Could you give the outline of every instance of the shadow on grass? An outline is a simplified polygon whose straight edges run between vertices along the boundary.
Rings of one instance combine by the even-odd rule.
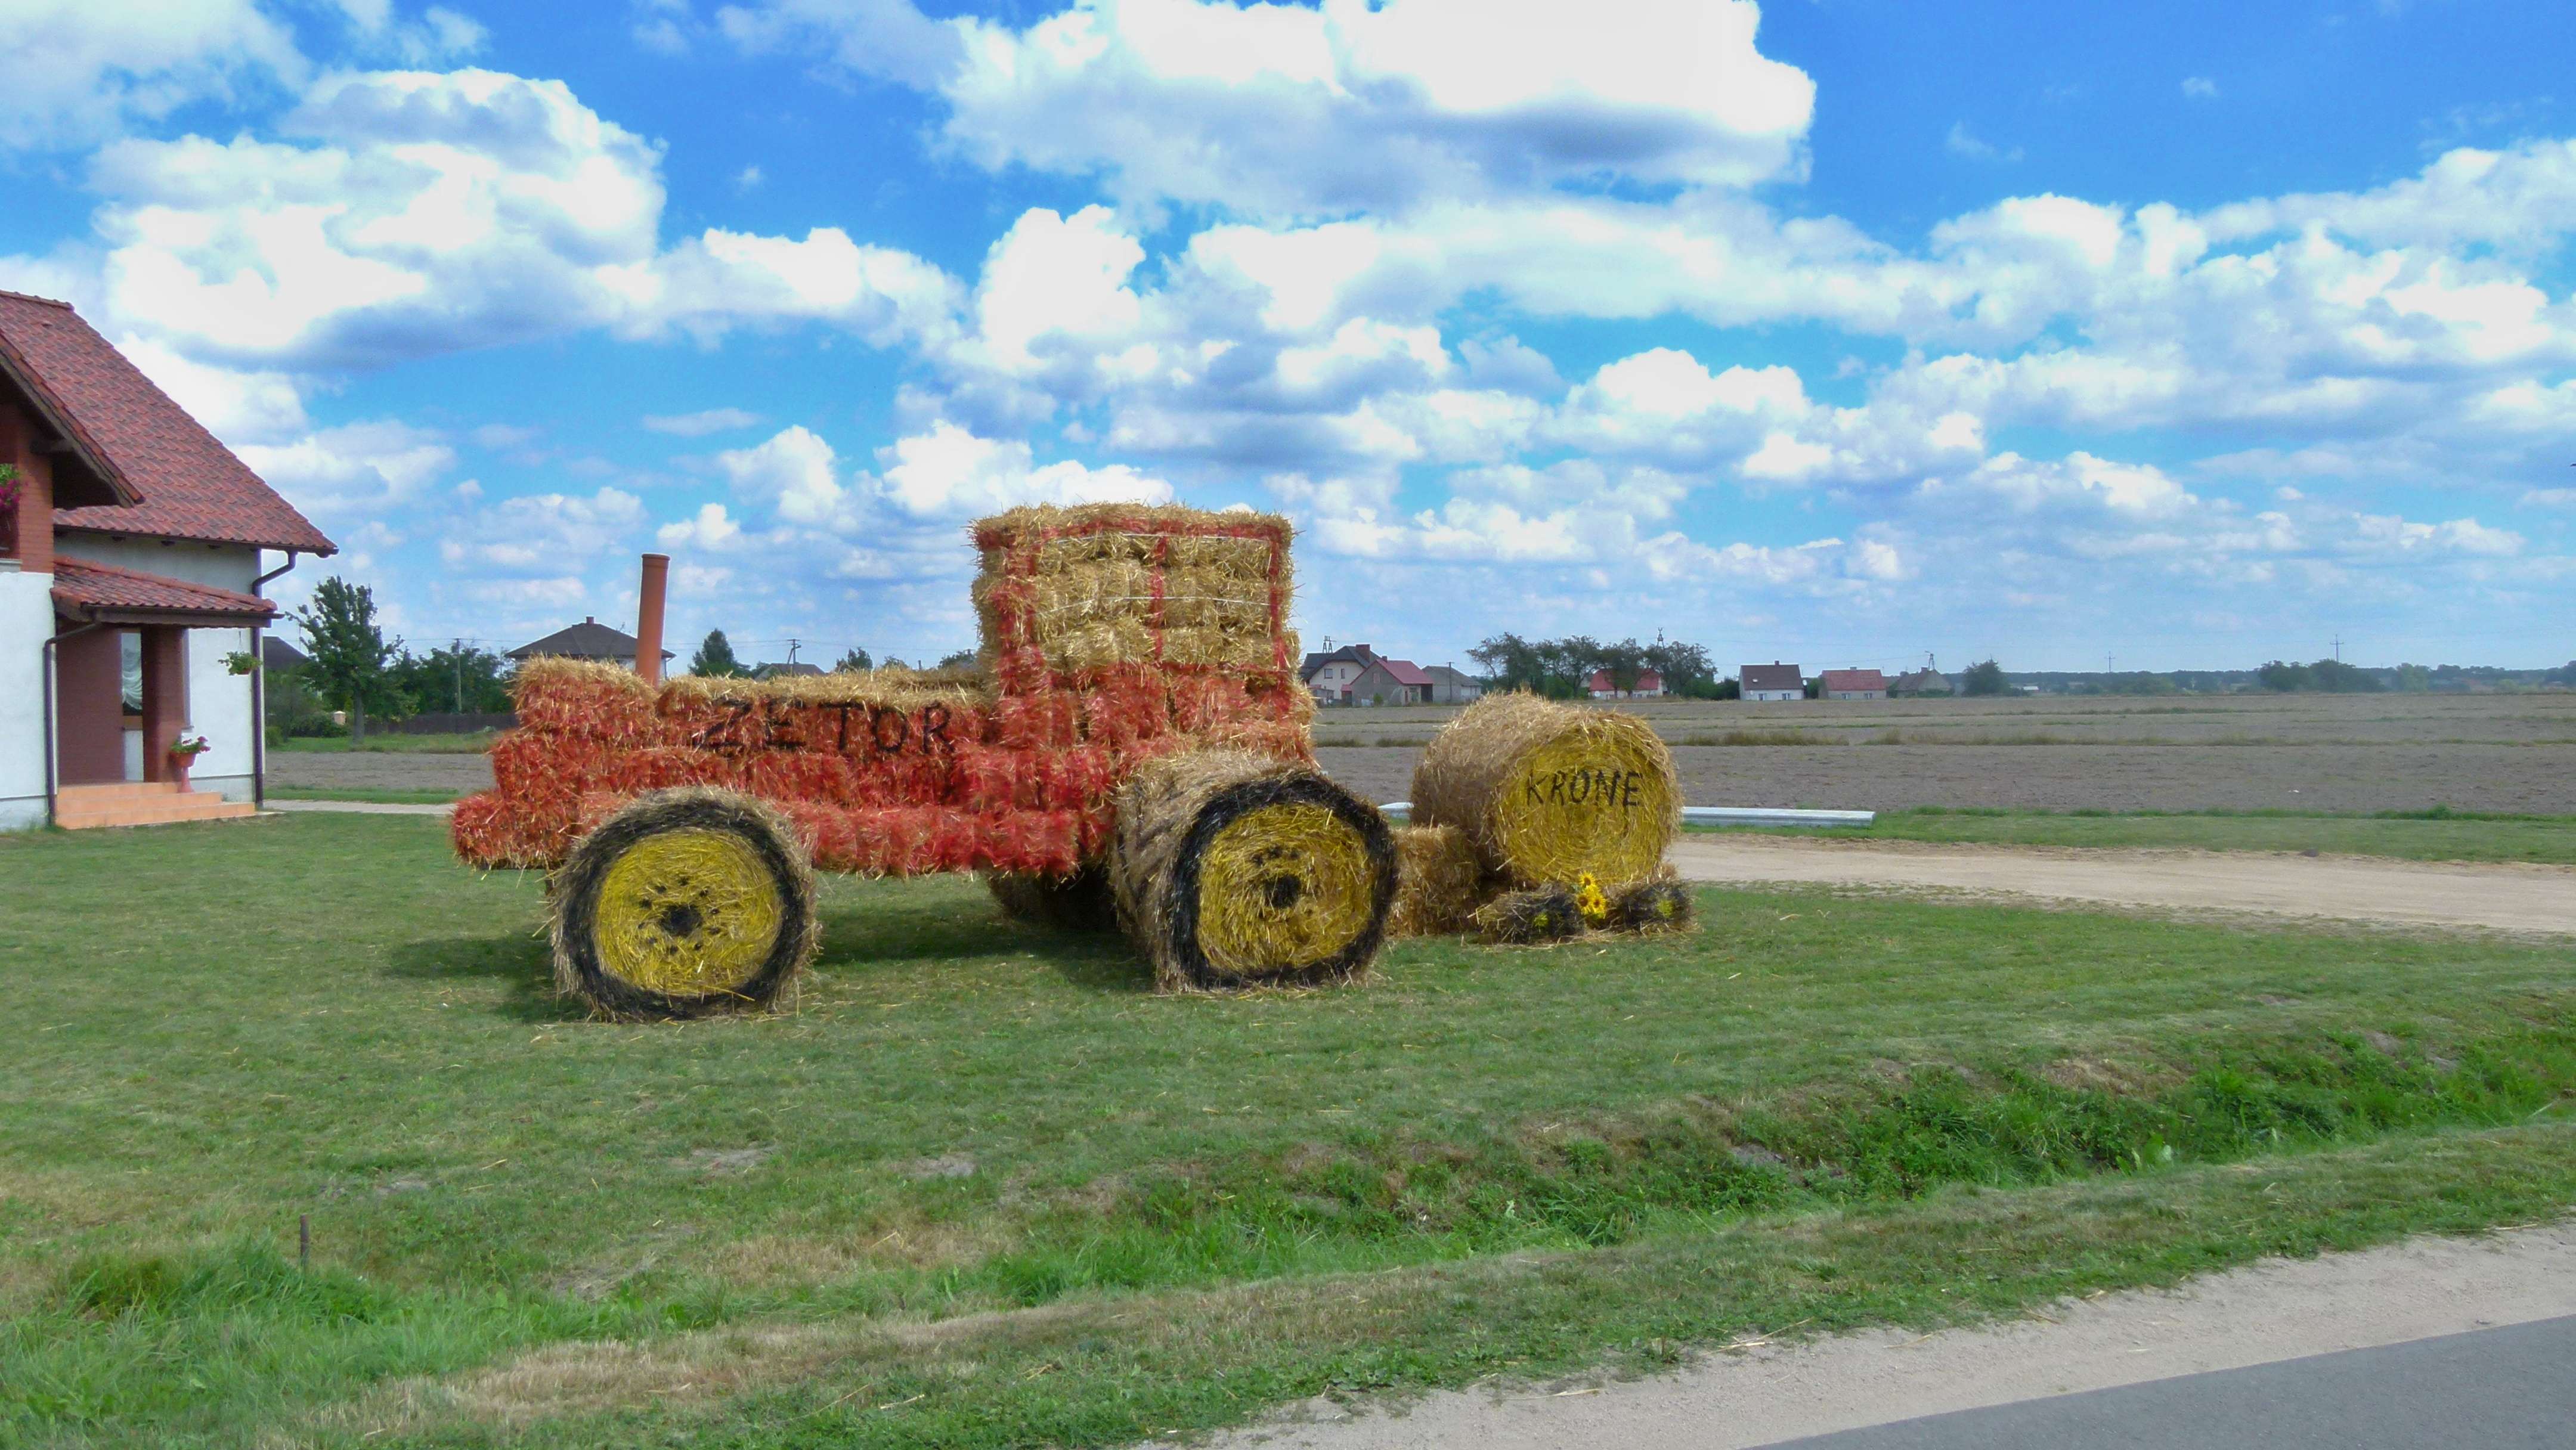
[[[953,901],[906,902],[880,898],[826,908],[822,914],[822,949],[817,959],[843,969],[887,964],[978,959],[1030,951],[1058,970],[1070,984],[1092,991],[1133,994],[1150,988],[1150,974],[1119,932],[1062,930],[1012,920],[993,908],[961,907]]]
[[[549,945],[542,935],[514,933],[496,936],[421,940],[393,945],[387,956],[390,972],[414,980],[464,982],[481,980],[500,983],[507,995],[494,1005],[499,1014],[524,1022],[554,1022],[584,1020],[590,1015],[584,1004],[554,993]]]

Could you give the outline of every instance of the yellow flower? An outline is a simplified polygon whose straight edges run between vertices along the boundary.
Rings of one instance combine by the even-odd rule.
[[[1586,872],[1579,877],[1576,904],[1583,921],[1595,926],[1603,925],[1608,920],[1611,909],[1609,899],[1592,873]]]

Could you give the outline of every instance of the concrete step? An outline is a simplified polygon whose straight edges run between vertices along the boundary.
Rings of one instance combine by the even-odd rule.
[[[166,796],[180,793],[176,783],[169,781],[131,781],[83,784],[65,784],[58,787],[58,799],[62,801],[100,802]]]
[[[257,814],[252,803],[228,801],[214,792],[144,794],[76,801],[67,790],[58,797],[56,824],[66,830],[140,826],[195,821],[245,818]]]

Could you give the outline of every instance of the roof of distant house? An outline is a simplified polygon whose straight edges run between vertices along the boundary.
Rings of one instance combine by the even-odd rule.
[[[784,677],[816,677],[827,673],[820,667],[808,662],[765,663],[755,666],[752,671],[753,678],[763,680]]]
[[[1885,691],[1889,684],[1881,671],[1875,668],[1855,669],[1829,669],[1823,672],[1820,688],[1824,693],[1870,691]]]
[[[508,657],[517,660],[544,657],[630,662],[635,659],[638,642],[635,637],[596,622],[595,618],[586,617],[584,621],[508,652]],[[666,649],[661,652],[664,659],[673,658],[673,652]]]
[[[1375,661],[1376,666],[1385,670],[1397,683],[1408,686],[1428,686],[1434,683],[1430,676],[1411,661],[1380,658]]]
[[[1446,665],[1422,666],[1424,674],[1439,684],[1454,686],[1481,686],[1482,679]]]
[[[1644,669],[1639,672],[1635,683],[1631,688],[1632,692],[1661,690],[1662,680],[1659,672],[1652,669]],[[1586,683],[1586,689],[1595,692],[1615,691],[1616,687],[1613,683],[1607,668],[1595,671]]]
[[[309,656],[294,644],[276,634],[263,634],[261,638],[261,662],[265,668],[275,670],[296,668],[309,663]]]
[[[1758,690],[1803,690],[1805,681],[1800,666],[1775,662],[1770,664],[1748,664],[1741,666],[1739,674],[1740,690],[1748,692]]]
[[[337,547],[65,303],[0,291],[0,384],[19,395],[45,425],[61,435],[65,451],[57,454],[55,527],[248,545],[327,555]]]
[[[1298,672],[1301,680],[1310,679],[1314,673],[1324,665],[1338,661],[1354,663],[1365,669],[1379,661],[1369,645],[1361,643],[1342,646],[1326,652],[1307,652]]]
[[[275,614],[275,603],[260,597],[64,556],[56,558],[51,593],[55,604],[70,617],[104,623],[151,622],[157,619],[209,619],[241,624],[263,624]]]

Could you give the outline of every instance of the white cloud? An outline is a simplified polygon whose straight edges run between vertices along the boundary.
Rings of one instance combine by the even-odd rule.
[[[453,466],[455,453],[438,435],[397,421],[377,420],[322,429],[288,443],[237,445],[234,450],[250,467],[300,509],[324,521],[370,514],[419,498],[426,485]]]
[[[877,453],[882,473],[877,492],[890,504],[914,518],[964,518],[1029,503],[1073,504],[1111,501],[1168,502],[1175,496],[1170,484],[1119,465],[1096,469],[1071,460],[1035,466],[1032,448],[1023,441],[982,439],[943,419],[928,432],[903,438]]]
[[[1206,0],[1090,0],[1023,28],[981,19],[928,23],[907,0],[771,0],[721,11],[720,25],[745,48],[819,47],[847,69],[934,87],[949,107],[943,138],[981,165],[1099,176],[1109,193],[1133,205],[1175,200],[1272,215],[1402,206],[1428,197],[1514,191],[1595,178],[1732,187],[1791,173],[1799,166],[1815,88],[1804,74],[1755,50],[1758,8],[1747,0],[1608,0],[1575,9],[1541,0],[1328,0],[1319,8]]]
[[[2185,77],[2180,84],[2181,93],[2187,98],[2198,99],[2213,99],[2219,94],[2219,88],[2213,79],[2202,76]]]
[[[837,455],[829,443],[801,425],[789,427],[756,447],[719,453],[715,463],[740,495],[769,502],[779,518],[795,525],[830,525],[840,518],[847,492],[837,475]]]
[[[800,241],[710,229],[664,252],[656,235],[664,203],[659,146],[591,112],[560,82],[468,70],[329,75],[277,127],[294,141],[129,140],[106,147],[93,164],[91,185],[109,198],[98,214],[106,310],[122,324],[203,358],[323,367],[363,366],[598,327],[649,337],[677,327],[707,337],[746,323],[831,322],[880,344],[944,332],[958,300],[956,285],[936,268],[905,252],[854,243],[839,229],[817,228]]]
[[[10,58],[9,82],[0,89],[0,145],[13,149],[79,146],[113,134],[133,118],[158,118],[189,102],[205,99],[227,100],[301,83],[308,69],[288,30],[251,0],[15,0],[0,9],[0,54]]]
[[[502,500],[468,517],[461,528],[440,542],[440,558],[446,565],[496,573],[544,576],[563,569],[568,561],[592,560],[618,550],[645,520],[640,499],[610,486],[587,497],[557,493],[526,495]]]
[[[736,407],[722,407],[679,415],[647,415],[641,419],[642,426],[651,431],[683,437],[698,437],[721,431],[732,431],[757,425],[761,420],[760,415]]]
[[[1986,163],[2015,163],[2023,159],[2023,149],[2018,146],[2005,149],[1976,136],[1963,120],[1953,123],[1944,141],[1944,148],[1951,154],[1968,160]]]

